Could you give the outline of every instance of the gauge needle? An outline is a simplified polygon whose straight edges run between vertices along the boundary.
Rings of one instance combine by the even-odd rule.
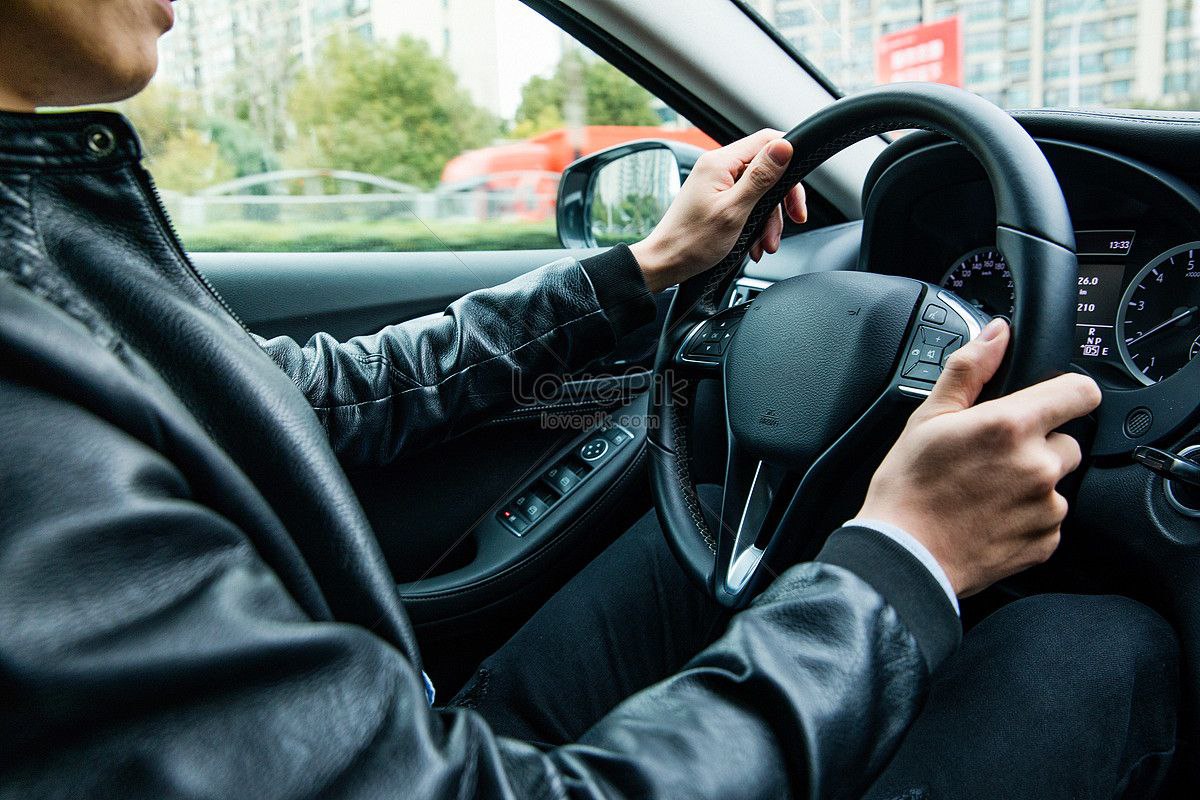
[[[1183,311],[1136,337],[1126,341],[1126,346],[1131,346],[1163,330],[1200,311],[1200,307],[1194,306]]]

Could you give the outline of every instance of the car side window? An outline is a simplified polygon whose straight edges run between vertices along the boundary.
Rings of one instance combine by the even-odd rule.
[[[279,0],[212,0],[178,5],[176,28],[161,41],[159,74],[143,94],[118,107],[132,118],[142,137],[149,166],[186,245],[196,251],[400,251],[532,249],[558,247],[554,206],[561,172],[573,159],[622,142],[649,137],[670,138],[709,148],[717,144],[637,84],[517,0],[345,0],[286,3]]]

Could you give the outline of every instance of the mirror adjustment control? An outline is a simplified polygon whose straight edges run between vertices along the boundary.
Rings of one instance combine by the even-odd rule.
[[[605,438],[597,437],[589,440],[580,448],[579,453],[580,457],[585,461],[591,463],[597,461],[607,455],[610,449],[610,444]]]

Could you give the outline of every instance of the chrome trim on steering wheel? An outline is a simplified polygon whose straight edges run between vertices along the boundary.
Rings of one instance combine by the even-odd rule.
[[[968,342],[977,337],[983,331],[975,316],[964,306],[960,300],[950,293],[945,291],[940,291],[937,295],[938,299],[947,304],[964,323],[967,327],[969,334]]]
[[[740,518],[725,579],[726,590],[732,595],[737,595],[745,586],[759,564],[765,551],[757,545],[757,539],[770,508],[774,492],[764,474],[765,463],[760,460],[756,466],[754,475],[743,512]],[[743,544],[743,536],[751,541],[747,544]]]

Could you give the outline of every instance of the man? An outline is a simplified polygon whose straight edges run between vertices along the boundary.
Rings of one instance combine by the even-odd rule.
[[[1100,402],[1094,383],[1068,375],[1005,399],[974,405],[1007,348],[1008,329],[1000,322],[957,354],[876,475],[858,521],[837,533],[818,561],[789,569],[747,610],[728,620],[685,582],[648,521],[619,540],[532,620],[447,708],[431,708],[411,630],[371,532],[338,463],[385,463],[411,445],[444,436],[452,420],[492,413],[513,369],[539,372],[586,363],[651,315],[648,293],[701,272],[726,253],[755,200],[780,176],[791,150],[767,131],[704,157],[658,230],[646,241],[581,262],[568,259],[454,303],[440,319],[415,321],[344,343],[320,335],[305,345],[249,335],[185,259],[139,165],[136,138],[113,114],[31,115],[33,108],[111,101],[136,93],[155,71],[155,40],[172,22],[165,0],[6,0],[0,28],[0,288],[0,676],[0,797],[691,797],[972,796],[1105,796],[1154,790],[1173,748],[1176,645],[1165,623],[1145,608],[1117,598],[1041,598],[1011,605],[974,630],[957,654],[956,599],[1049,556],[1067,508],[1054,485],[1081,460],[1077,444],[1052,430]],[[783,221],[778,213],[757,248],[777,249]],[[805,216],[800,194],[785,203],[795,219]],[[988,478],[961,485],[963,472]]]

